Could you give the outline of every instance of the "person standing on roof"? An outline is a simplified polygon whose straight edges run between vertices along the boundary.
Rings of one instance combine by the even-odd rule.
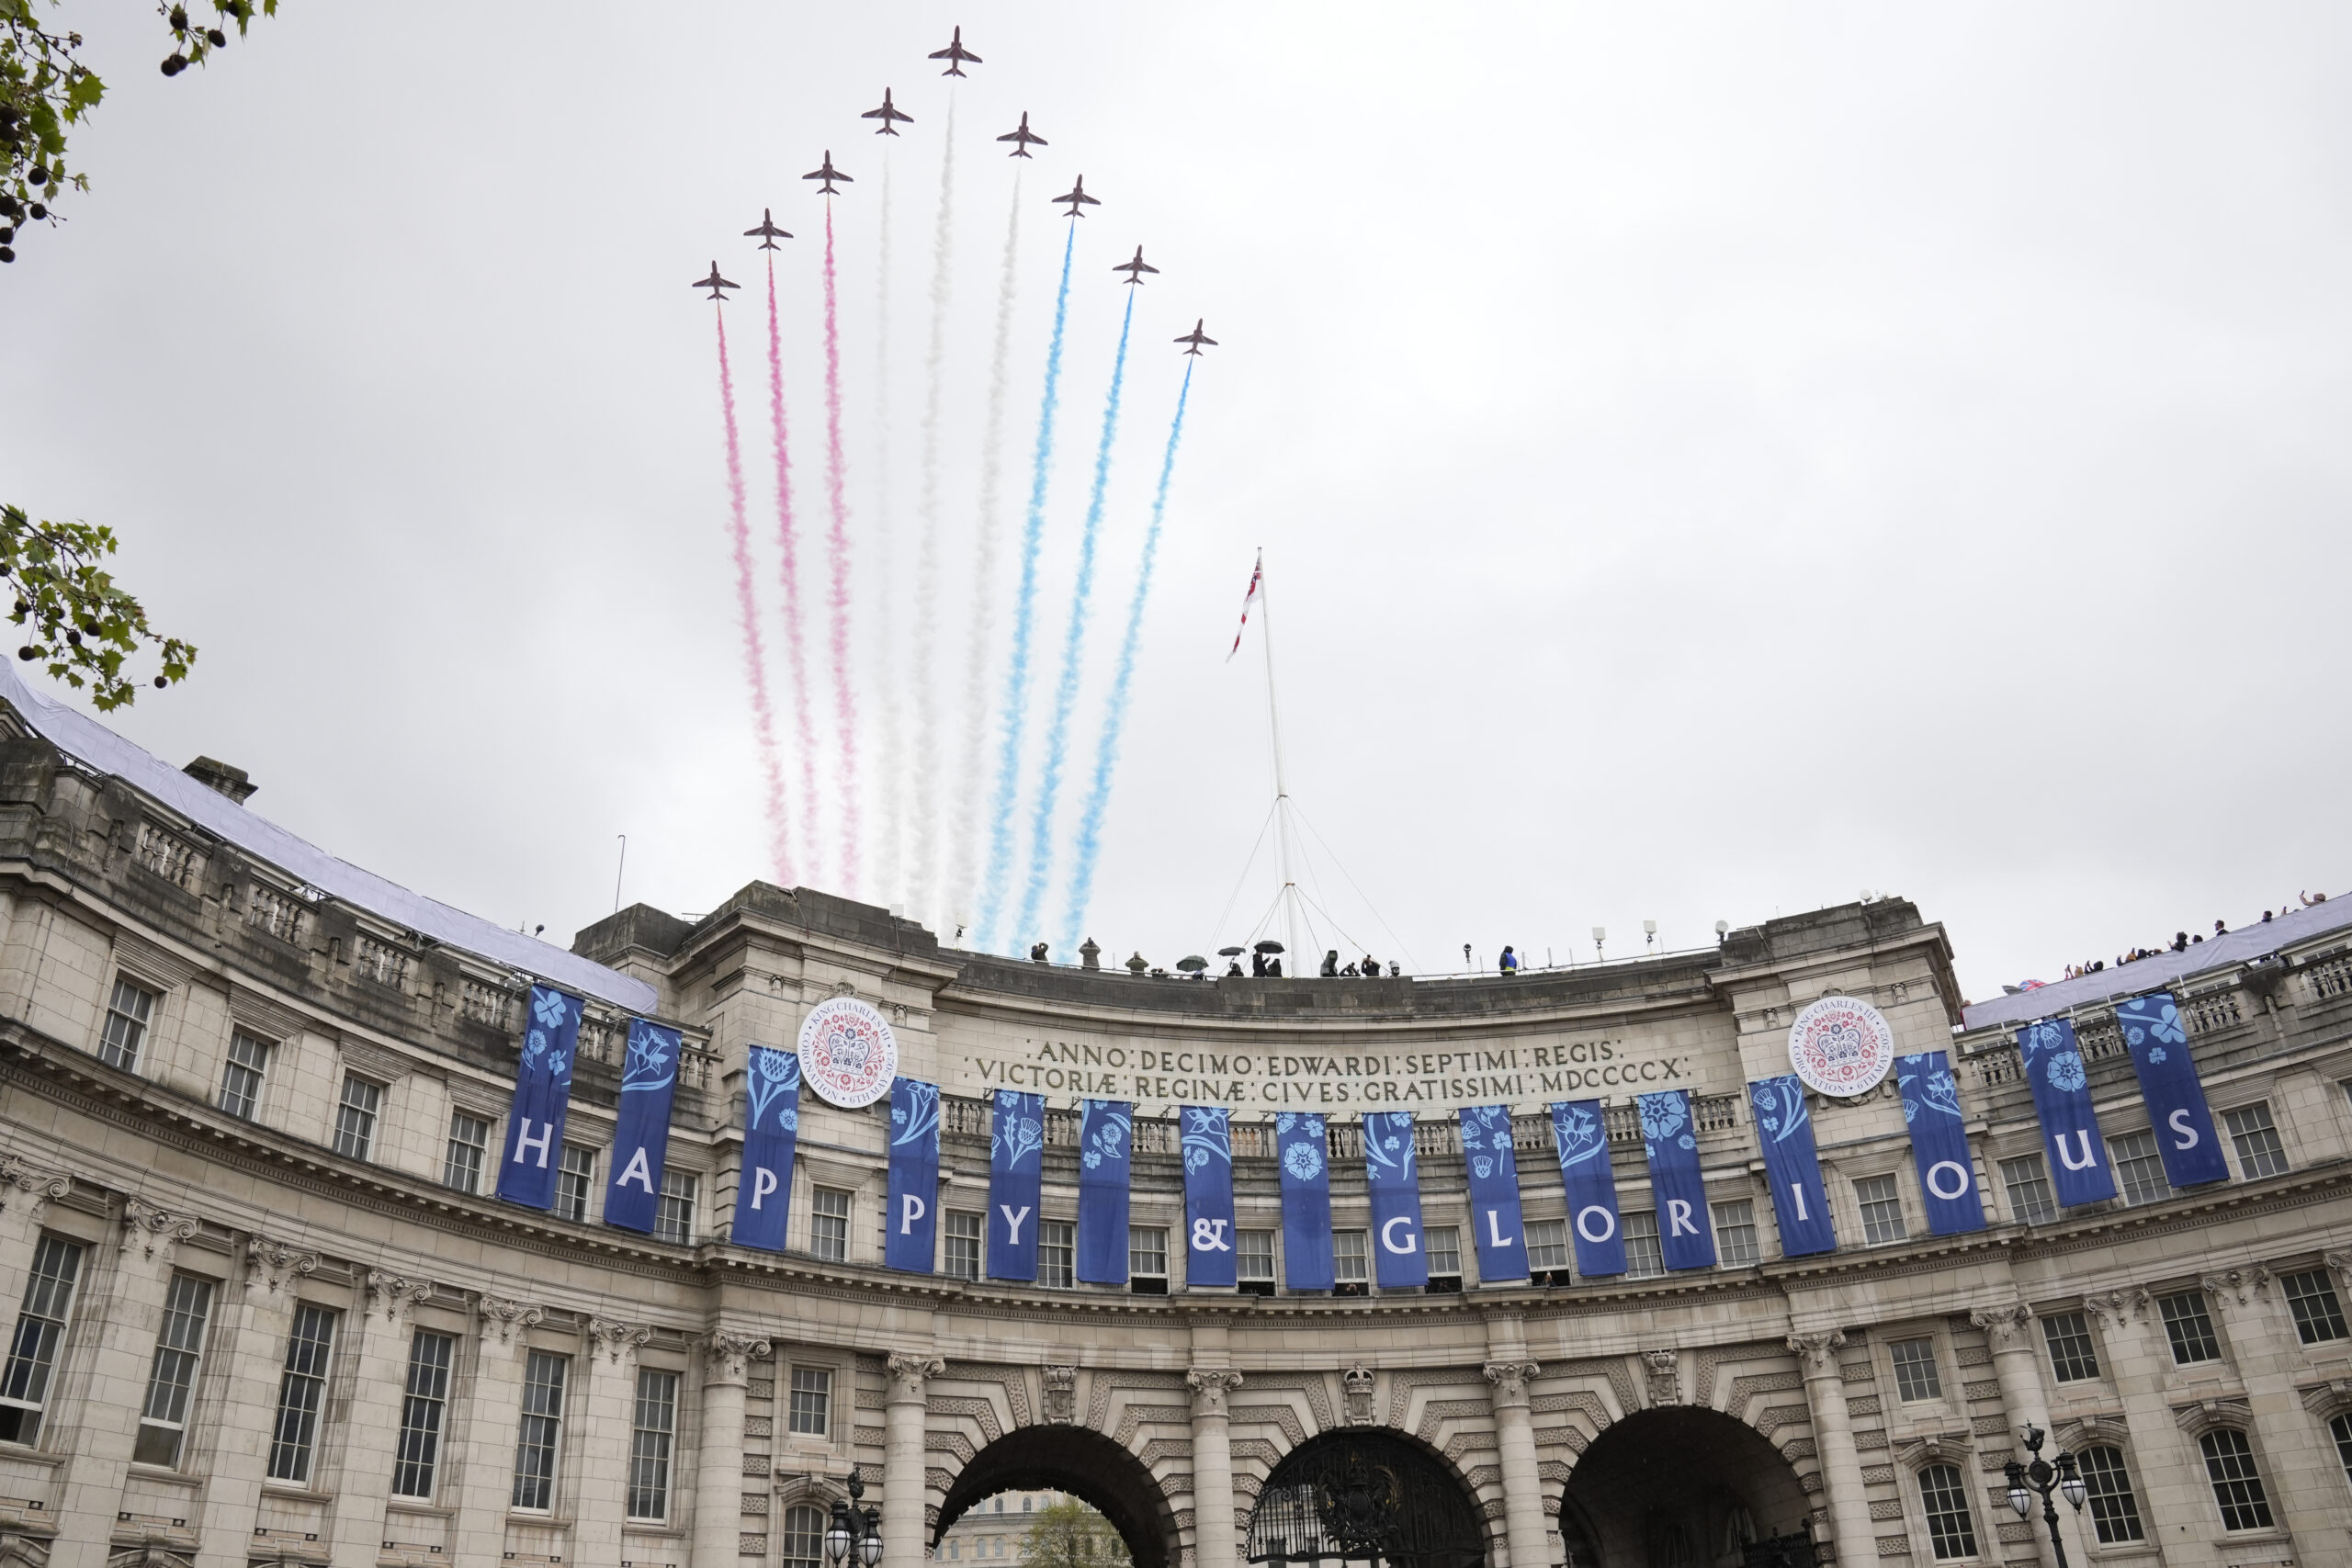
[[[1506,976],[1515,974],[1520,966],[1512,946],[1507,943],[1502,949],[1499,964],[1499,975]]]

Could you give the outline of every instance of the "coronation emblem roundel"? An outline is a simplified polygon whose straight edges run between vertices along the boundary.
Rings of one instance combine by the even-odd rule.
[[[1790,1032],[1789,1054],[1794,1070],[1805,1087],[1832,1097],[1854,1097],[1877,1086],[1889,1072],[1894,1053],[1892,1031],[1883,1014],[1871,1005],[1854,998],[1829,996],[1810,1004],[1799,1013]]]
[[[797,1051],[806,1082],[822,1100],[842,1109],[857,1109],[871,1105],[889,1092],[899,1065],[895,1035],[881,1013],[871,1005],[851,998],[836,997],[820,1004],[805,1018],[798,1035]]]

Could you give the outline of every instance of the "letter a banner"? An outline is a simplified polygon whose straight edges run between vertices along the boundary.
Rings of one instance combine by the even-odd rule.
[[[1076,1277],[1082,1283],[1125,1284],[1128,1279],[1132,1108],[1129,1103],[1091,1100],[1080,1101],[1079,1197]]]
[[[1499,1282],[1529,1278],[1516,1170],[1511,1117],[1508,1105],[1461,1108],[1458,1112],[1481,1282]]]
[[[503,1201],[546,1212],[552,1206],[565,1127],[573,1060],[583,1006],[581,998],[543,985],[533,985],[528,995],[519,1066],[497,1185],[497,1196]]]
[[[729,1240],[738,1245],[775,1251],[785,1249],[797,1130],[797,1103],[801,1083],[800,1063],[797,1052],[752,1044],[747,1051],[745,1137]]]
[[[1035,1280],[1038,1215],[1040,1208],[1044,1103],[1042,1095],[999,1089],[992,1105],[989,1213],[987,1231],[987,1273],[990,1279],[1026,1281]]]
[[[2050,1156],[2050,1173],[2059,1204],[2068,1207],[2109,1200],[2118,1195],[2087,1087],[2086,1071],[2071,1021],[2060,1018],[2029,1024],[2018,1030],[2018,1047]]]
[[[1930,1235],[1946,1235],[1983,1230],[1985,1221],[1954,1078],[1945,1053],[1938,1051],[1901,1056],[1897,1061],[1897,1077]]]
[[[1363,1114],[1363,1132],[1373,1224],[1373,1245],[1376,1282],[1385,1289],[1427,1286],[1429,1277],[1428,1259],[1423,1241],[1413,1117],[1410,1111],[1376,1111]]]
[[[681,1042],[679,1031],[637,1019],[630,1020],[610,1177],[604,1213],[605,1224],[650,1235],[655,1229]]]
[[[1802,1082],[1795,1073],[1750,1083],[1749,1096],[1763,1150],[1769,1183],[1784,1256],[1806,1256],[1835,1251],[1836,1239]]]
[[[1226,1109],[1183,1106],[1180,1111],[1187,1242],[1186,1287],[1231,1287],[1237,1280],[1229,1112]]]
[[[939,1156],[939,1089],[936,1085],[899,1077],[892,1082],[885,1263],[891,1269],[929,1274],[935,1271],[935,1235]]]
[[[2198,1073],[2188,1048],[2186,1032],[2174,998],[2168,992],[2157,992],[2118,1004],[2115,1017],[2131,1054],[2170,1185],[2183,1188],[2227,1179],[2229,1174]]]
[[[1334,1283],[1326,1125],[1322,1115],[1284,1111],[1276,1114],[1276,1129],[1284,1238],[1284,1280],[1291,1290],[1329,1290]]]
[[[1636,1096],[1650,1173],[1665,1266],[1670,1270],[1714,1267],[1716,1256],[1689,1097],[1683,1090],[1666,1090]]]
[[[1553,1103],[1551,1110],[1560,1168],[1566,1193],[1577,1274],[1589,1277],[1621,1276],[1628,1270],[1611,1164],[1600,1101],[1589,1100]]]

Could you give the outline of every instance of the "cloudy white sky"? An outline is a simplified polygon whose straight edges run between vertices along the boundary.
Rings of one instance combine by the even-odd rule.
[[[1948,924],[1970,994],[2352,882],[2342,813],[2352,111],[2340,85],[2352,19],[2340,6],[338,6],[297,0],[207,69],[167,82],[142,8],[66,0],[113,92],[81,142],[95,188],[0,276],[0,490],[22,505],[119,528],[124,577],[203,656],[192,681],[115,721],[174,762],[206,751],[253,772],[258,809],[350,859],[489,917],[564,934],[611,908],[618,837],[628,835],[626,897],[699,912],[771,867],[735,610],[709,310],[684,287],[709,264],[756,285],[745,229],[766,205],[797,235],[779,259],[786,381],[805,534],[823,532],[817,199],[798,177],[828,147],[858,181],[840,209],[846,424],[868,780],[883,748],[877,633],[887,596],[909,669],[933,237],[948,86],[922,59],[957,24],[986,62],[958,91],[955,223],[941,342],[939,713],[944,758],[961,752],[964,640],[974,604],[1006,607],[1061,227],[1043,200],[1081,172],[1105,204],[1082,226],[1038,604],[1047,710],[1122,294],[1107,268],[1140,242],[1161,272],[1141,294],[1047,920],[1058,891],[1182,363],[1168,340],[1203,315],[1220,344],[1195,383],[1088,931],[1160,963],[1242,936],[1274,892],[1266,859],[1243,874],[1271,794],[1260,651],[1222,662],[1254,548],[1268,552],[1292,788],[1325,842],[1324,900],[1354,942],[1431,973],[1474,953],[1627,952],[1652,918],[1668,942],[1886,889]],[[1051,144],[1023,174],[1001,580],[971,582],[997,269],[1016,168],[991,140],[1024,110]],[[777,647],[762,301],[729,304],[765,629]],[[888,85],[917,122],[893,149],[890,388],[876,387],[879,145],[859,117]],[[879,570],[887,477],[897,575]],[[840,887],[830,852],[799,879]]]

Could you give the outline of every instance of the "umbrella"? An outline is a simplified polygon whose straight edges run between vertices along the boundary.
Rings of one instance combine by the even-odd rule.
[[[1237,957],[1242,954],[1246,950],[1238,946],[1229,946],[1218,949],[1219,956]]]
[[[1271,954],[1280,953],[1285,951],[1283,942],[1271,939],[1265,939],[1254,943],[1257,953]]]
[[[1196,955],[1189,955],[1180,960],[1176,965],[1177,970],[1188,973],[1198,973],[1205,970],[1208,966],[1206,958]]]

